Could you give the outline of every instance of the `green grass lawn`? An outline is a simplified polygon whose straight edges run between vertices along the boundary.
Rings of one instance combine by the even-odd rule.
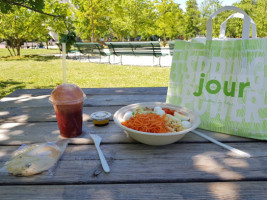
[[[54,54],[58,54],[60,53],[59,49],[21,49],[21,54],[22,56],[29,55],[45,55],[49,54],[53,55]],[[1,47],[0,52],[0,58],[2,57],[6,57],[10,56],[10,54],[8,50],[6,49],[2,49]]]
[[[170,68],[168,67],[160,68],[162,67],[126,66],[104,64],[100,64],[85,62],[81,62],[74,60],[67,60],[67,82],[76,84],[83,88],[96,88],[119,87],[157,87],[168,86]],[[29,89],[52,88],[62,83],[62,63],[61,59],[51,56],[42,56],[39,54],[49,54],[50,50],[41,50],[43,51],[32,50],[32,54],[36,55],[25,54],[19,57],[3,57],[2,50],[0,52],[0,98],[9,94],[17,89]]]

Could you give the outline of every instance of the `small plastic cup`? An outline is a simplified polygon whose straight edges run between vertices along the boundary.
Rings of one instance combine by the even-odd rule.
[[[93,113],[92,112],[91,117],[95,126],[104,126],[108,124],[111,116],[111,113],[104,111],[98,111]]]
[[[57,86],[52,92],[50,97],[49,100],[53,105],[56,115],[59,129],[62,137],[69,138],[76,137],[82,134],[82,125],[83,121],[82,117],[83,109],[83,104],[84,100],[86,97],[82,90],[77,86],[73,84],[64,84]]]

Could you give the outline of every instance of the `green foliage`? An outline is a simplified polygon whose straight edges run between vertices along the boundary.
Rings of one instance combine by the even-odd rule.
[[[188,0],[186,3],[185,23],[185,28],[184,35],[185,33],[185,38],[188,39],[195,37],[196,35],[200,33],[200,28],[199,30],[200,24],[200,12],[198,8],[198,6],[196,0]]]
[[[59,41],[62,45],[62,43],[66,43],[66,52],[68,52],[71,48],[71,47],[76,41],[76,36],[75,32],[72,31],[66,34],[60,34],[59,39],[60,37]]]
[[[118,0],[114,0],[110,5],[109,15],[111,24],[110,29],[110,33],[116,37],[121,41],[125,38],[132,38],[136,40],[138,36],[144,39],[149,37],[155,33],[155,24],[156,14],[154,8],[153,2],[148,0],[124,0],[126,1]]]
[[[94,42],[95,40],[99,40],[100,37],[104,37],[108,35],[107,30],[108,32],[109,26],[109,17],[108,19],[109,11],[108,13],[109,4],[111,7],[111,1],[107,0],[73,0],[72,3],[76,6],[75,19],[75,25],[76,31],[78,36],[90,41]]]
[[[62,1],[58,0],[45,0],[45,6],[44,10],[46,13],[50,13],[54,15],[63,16],[61,17],[56,17],[44,16],[43,14],[45,24],[49,27],[49,30],[53,31],[59,34],[62,33],[66,33],[68,29],[68,31],[73,31],[74,29],[73,25],[74,21],[73,12],[74,12],[74,8],[68,3],[63,3]]]
[[[209,17],[217,10],[223,6],[219,0],[206,0],[202,2],[200,8],[201,15],[200,24],[200,34],[202,35],[206,35],[206,24],[208,20]],[[221,14],[213,20],[213,35],[214,37],[218,37],[219,36],[220,24],[223,22],[221,17],[220,16],[224,14]]]
[[[10,12],[7,14],[0,13],[0,37],[3,38],[8,41],[8,47],[11,55],[20,55],[20,47],[21,45],[24,41],[33,39],[33,36],[37,34],[42,26],[42,20],[39,13],[36,13],[30,10],[24,8],[16,7],[18,8],[14,8],[13,12]]]
[[[149,40],[151,36],[156,35],[163,38],[164,44],[169,40],[180,38],[190,39],[198,35],[206,36],[206,23],[210,15],[222,6],[221,0],[204,0],[199,8],[196,0],[186,0],[186,11],[182,11],[179,7],[178,0],[71,0],[72,4],[63,2],[60,0],[10,0],[11,4],[7,4],[6,1],[0,1],[0,33],[0,38],[9,41],[10,51],[11,54],[19,54],[19,45],[25,40],[37,40],[46,42],[49,38],[48,34],[50,30],[62,35],[70,32],[74,32],[85,41],[98,41],[102,38],[112,38],[122,42],[126,39],[132,39],[141,38],[141,40]],[[241,0],[234,5],[244,10],[253,19],[257,26],[258,37],[267,37],[267,0]],[[242,36],[242,30],[243,20],[237,18],[228,20],[227,25],[226,36],[236,38]],[[220,14],[213,19],[213,37],[218,37],[221,23],[234,12],[228,11]],[[49,13],[53,16],[62,16],[60,17],[53,17],[34,12],[33,10],[41,10],[45,13]],[[32,9],[23,8],[24,5]],[[66,35],[60,38],[67,37]]]
[[[0,1],[0,12],[4,13],[5,14],[9,13],[10,11],[13,12],[17,7],[19,5],[34,9],[35,10],[41,11],[44,7],[44,0],[10,0],[8,1]]]
[[[119,41],[123,41],[124,37],[130,38],[130,30],[129,17],[127,13],[127,8],[125,3],[120,1],[116,0],[111,6],[109,10],[110,22],[110,35],[113,35],[118,38]]]
[[[144,33],[148,27],[149,23],[150,25],[149,21],[154,19],[153,16],[153,12],[150,12],[152,7],[153,9],[153,4],[151,1],[147,0],[132,0],[134,1],[129,1],[125,4],[126,8],[126,13],[128,17],[128,19],[127,21],[129,25],[129,32],[132,37],[136,40],[138,35],[139,36],[142,35],[143,31]]]
[[[7,13],[0,13],[0,38],[7,40],[8,47],[11,55],[20,55],[20,48],[21,44],[25,41],[39,40],[47,43],[50,38],[49,34],[48,34],[51,30],[58,33],[65,33],[69,30],[72,30],[72,21],[71,17],[70,5],[67,3],[62,3],[58,0],[45,0],[45,6],[38,7],[38,9],[44,9],[45,12],[49,12],[56,15],[67,16],[60,18],[54,18],[50,16],[44,15],[26,8],[19,6],[13,6],[11,11],[10,9]],[[36,1],[36,5],[39,2],[40,5],[40,1]],[[24,3],[31,2],[33,1],[27,1]],[[37,8],[36,6],[32,8]]]
[[[182,27],[183,22],[184,23],[182,10],[179,8],[179,4],[175,4],[173,0],[162,0],[160,1],[156,1],[155,7],[157,11],[157,17],[156,21],[157,29],[157,35],[163,37],[164,47],[167,42],[166,43],[166,38],[170,38],[171,39],[183,34],[182,29],[177,27]]]
[[[253,19],[257,26],[257,31],[258,37],[266,37],[267,35],[267,1],[265,0],[241,0],[240,3],[237,3],[234,5],[242,9]],[[238,37],[241,37],[242,33],[242,25],[243,23],[241,19],[239,22],[234,22],[229,26],[234,27],[236,27],[234,34]]]
[[[257,31],[258,37],[267,37],[267,1],[265,0],[257,0],[256,2],[256,6],[254,10],[253,10],[255,14],[254,15],[253,19],[255,22],[257,26]]]

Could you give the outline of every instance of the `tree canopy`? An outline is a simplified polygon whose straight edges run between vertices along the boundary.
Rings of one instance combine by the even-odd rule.
[[[180,8],[179,1],[171,0],[73,0],[69,1],[53,0],[0,0],[0,37],[8,42],[9,47],[19,51],[20,43],[27,40],[35,40],[42,41],[47,40],[49,31],[52,31],[58,34],[66,34],[73,32],[84,41],[93,42],[104,40],[114,40],[119,41],[132,40],[149,40],[157,38],[161,38],[165,45],[168,40],[179,39],[190,39],[197,36],[206,36],[206,23],[210,15],[222,6],[221,0],[204,0],[199,6],[196,0],[186,0],[186,11]],[[249,16],[253,19],[257,26],[258,37],[267,37],[267,0],[241,0],[240,2],[233,4],[247,12]],[[233,18],[227,24],[226,37],[241,37],[243,24],[242,19]],[[234,12],[228,11],[220,14],[213,21],[213,36],[218,38],[221,23]]]

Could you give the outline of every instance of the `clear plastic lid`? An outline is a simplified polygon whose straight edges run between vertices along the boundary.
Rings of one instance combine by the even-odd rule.
[[[106,111],[99,111],[92,113],[91,116],[93,120],[100,121],[108,119],[111,117],[111,113],[110,113]]]
[[[65,83],[60,85],[59,85],[53,90],[49,99],[49,101],[53,103],[54,104],[58,105],[73,104],[81,102],[86,98],[86,96],[81,89],[81,88],[73,84]]]

